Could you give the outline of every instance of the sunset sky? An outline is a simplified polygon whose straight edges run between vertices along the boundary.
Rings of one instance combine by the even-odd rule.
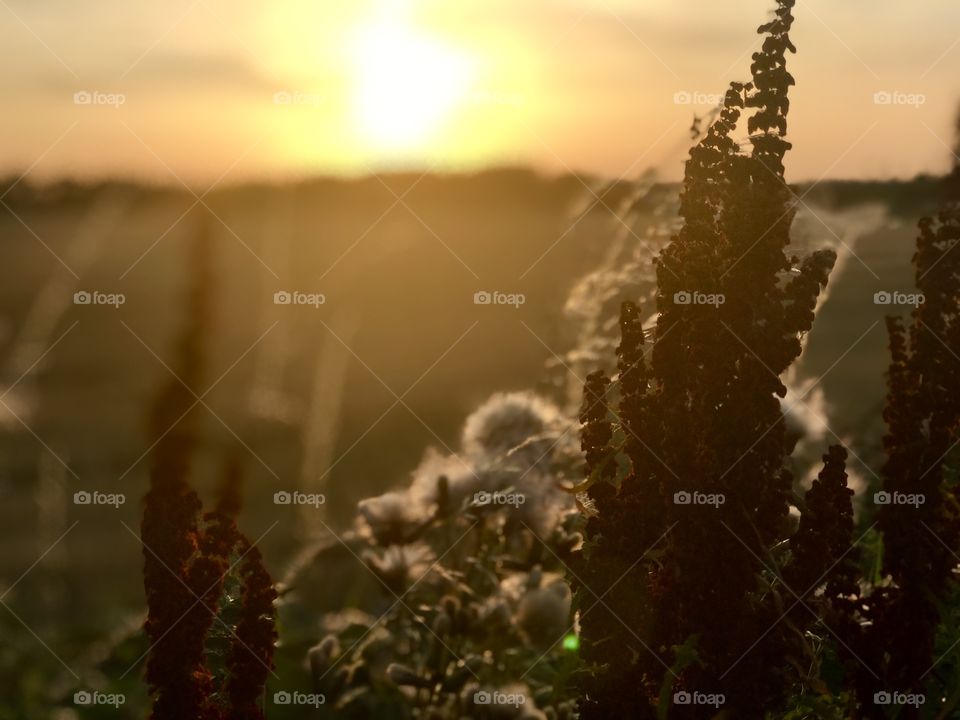
[[[0,39],[5,67],[0,166],[5,173],[29,170],[31,178],[124,176],[195,183],[336,173],[359,174],[399,167],[449,171],[520,162],[551,172],[575,170],[614,176],[629,175],[654,165],[672,180],[680,176],[693,112],[704,110],[729,81],[749,77],[750,54],[757,46],[756,27],[768,18],[771,0],[421,0],[353,0],[343,3],[296,0],[173,0],[164,4],[133,1],[0,0]],[[790,138],[796,147],[788,161],[789,179],[906,177],[946,169],[960,87],[954,80],[960,59],[960,2],[931,0],[915,5],[889,0],[798,0],[791,70],[798,82],[791,101]]]

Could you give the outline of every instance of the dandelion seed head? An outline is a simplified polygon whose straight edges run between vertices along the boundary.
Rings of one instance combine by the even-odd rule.
[[[408,493],[392,491],[378,496],[360,501],[358,509],[364,530],[380,544],[387,545],[404,542],[411,532],[425,517],[421,507],[412,502]]]
[[[444,455],[431,448],[427,452],[421,462],[412,474],[412,480],[409,490],[409,500],[425,514],[432,511],[438,501],[439,479],[445,476],[446,482],[447,503],[452,507],[460,507],[464,500],[485,487],[487,483],[480,477],[474,464],[461,456]]]
[[[558,579],[554,582],[528,591],[520,599],[515,615],[515,622],[525,641],[536,647],[548,647],[570,627],[571,596],[567,584]]]
[[[467,418],[462,437],[462,445],[466,456],[496,458],[505,455],[530,439],[547,434],[558,425],[561,417],[559,410],[554,404],[532,393],[526,392],[496,393]]]

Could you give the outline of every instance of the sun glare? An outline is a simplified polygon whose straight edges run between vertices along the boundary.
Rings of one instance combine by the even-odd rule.
[[[390,16],[360,28],[354,48],[356,68],[354,107],[356,128],[363,142],[381,150],[402,152],[436,144],[437,135],[442,133],[444,123],[468,95],[471,73],[469,60],[452,47],[412,26],[402,17]]]

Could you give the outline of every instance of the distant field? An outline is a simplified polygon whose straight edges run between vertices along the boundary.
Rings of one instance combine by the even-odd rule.
[[[231,452],[245,459],[248,504],[243,523],[253,539],[272,527],[272,514],[263,511],[277,490],[314,482],[328,495],[327,523],[346,523],[357,500],[404,480],[429,445],[455,445],[462,417],[492,392],[538,386],[552,354],[568,350],[561,311],[573,281],[596,265],[616,225],[602,204],[570,229],[589,192],[576,177],[546,178],[523,171],[498,171],[470,177],[397,176],[353,181],[325,180],[281,187],[249,187],[215,192],[204,200],[225,223],[215,222],[217,329],[209,344],[209,384],[226,374],[205,400],[205,445],[198,477],[208,482]],[[147,409],[173,358],[186,263],[201,213],[187,193],[116,185],[39,191],[19,186],[5,199],[15,214],[0,214],[3,238],[0,333],[4,383],[11,385],[42,355],[42,359],[3,399],[12,411],[4,419],[0,461],[0,516],[9,539],[0,552],[0,577],[15,578],[74,520],[69,552],[47,560],[62,568],[78,608],[105,608],[104,589],[119,608],[140,606],[139,498],[146,487]],[[908,289],[914,229],[928,181],[911,184],[824,184],[816,188],[797,222],[805,244],[837,246],[842,259],[799,371],[801,381],[823,375],[824,418],[868,465],[875,464],[886,340],[881,321],[854,344],[888,310],[871,303],[876,290]],[[76,489],[123,492],[128,500],[111,521],[69,502]],[[270,564],[280,569],[292,550],[300,528],[273,527],[263,542]],[[72,304],[76,290],[124,293],[127,302],[119,309]],[[525,294],[526,302],[520,309],[473,304],[478,290]],[[318,308],[274,305],[277,291],[324,293],[327,302]],[[869,218],[890,215],[862,235],[855,230],[867,205]],[[603,198],[612,207],[626,188],[619,186]],[[833,368],[838,349],[853,347]]]

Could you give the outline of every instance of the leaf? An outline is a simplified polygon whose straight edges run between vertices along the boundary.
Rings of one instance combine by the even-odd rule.
[[[687,638],[683,645],[673,646],[674,660],[669,672],[665,674],[660,690],[657,711],[657,720],[666,720],[668,711],[672,703],[674,680],[687,668],[700,661],[696,648],[699,638],[699,634],[693,634]]]

